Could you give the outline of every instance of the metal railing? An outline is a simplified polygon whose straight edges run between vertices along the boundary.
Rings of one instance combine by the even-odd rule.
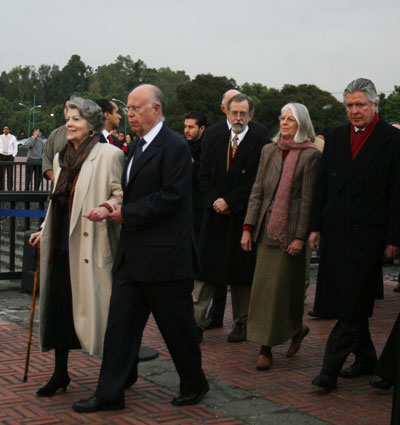
[[[21,191],[19,192],[0,192],[0,280],[21,278],[22,272],[23,239],[26,231],[38,228],[44,218],[49,192],[33,192]]]
[[[51,182],[42,177],[42,169],[41,164],[33,164],[29,162],[17,161],[0,161],[0,192],[7,191],[34,191],[47,192],[50,190]]]

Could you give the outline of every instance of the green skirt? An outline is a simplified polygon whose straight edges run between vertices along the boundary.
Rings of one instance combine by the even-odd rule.
[[[304,309],[305,280],[307,261],[305,249],[297,256],[291,256],[277,247],[267,245],[260,242],[257,247],[257,258],[250,301],[247,331],[247,339],[260,344],[268,346],[281,345],[301,331]]]

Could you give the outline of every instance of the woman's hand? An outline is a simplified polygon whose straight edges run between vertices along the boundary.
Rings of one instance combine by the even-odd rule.
[[[83,216],[91,221],[98,222],[104,220],[108,217],[110,213],[108,209],[105,207],[97,207],[92,209]]]
[[[40,244],[41,232],[40,230],[39,232],[33,233],[30,236],[29,240],[29,244],[34,247]]]
[[[244,251],[251,251],[252,249],[252,245],[251,232],[247,230],[244,230],[242,235],[241,242],[241,246]]]
[[[287,253],[292,256],[295,256],[300,254],[302,250],[304,245],[304,241],[300,239],[294,239],[289,245],[287,249]]]

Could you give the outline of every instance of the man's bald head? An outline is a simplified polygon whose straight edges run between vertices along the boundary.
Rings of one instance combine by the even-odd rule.
[[[128,96],[127,106],[128,112],[128,121],[132,129],[138,136],[142,137],[150,131],[156,124],[164,119],[163,112],[165,103],[163,94],[159,88],[153,85],[148,84],[144,84],[135,88]]]
[[[241,94],[238,90],[234,89],[230,89],[223,94],[222,98],[222,102],[220,106],[221,109],[223,113],[227,114],[228,109],[227,108],[228,103],[230,99],[234,96],[238,94]]]

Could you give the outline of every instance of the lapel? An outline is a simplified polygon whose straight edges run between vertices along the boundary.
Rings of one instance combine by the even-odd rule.
[[[216,156],[214,164],[216,164],[217,175],[222,179],[226,177],[227,173],[227,165],[228,149],[230,141],[230,131],[226,125],[226,127],[221,133],[217,134],[213,143],[215,143],[215,154]]]
[[[81,217],[83,212],[82,210],[83,204],[86,198],[94,168],[93,162],[98,154],[100,146],[98,143],[93,148],[85,161],[83,163],[79,175],[74,196],[70,222],[70,235],[71,235],[77,222]]]
[[[122,175],[122,180],[121,182],[123,191],[125,191],[127,186],[127,173],[128,167],[130,163],[136,148],[136,145],[139,139],[135,138],[130,144],[129,147],[127,160],[126,160]]]
[[[356,176],[360,175],[362,171],[376,156],[385,146],[387,144],[388,138],[384,136],[386,132],[382,120],[380,120],[371,134],[361,149],[354,161],[351,160],[350,126],[347,127],[347,132],[343,139],[344,142],[342,146],[341,159],[339,155],[339,162],[344,173],[339,173],[344,177],[338,183],[338,191],[342,189],[345,185],[353,180]]]
[[[146,149],[137,160],[131,168],[129,177],[129,181],[126,186],[128,187],[131,183],[141,168],[157,153],[164,142],[165,134],[165,123],[157,135]],[[136,147],[136,143],[131,152],[130,157],[131,158]],[[126,171],[125,174],[126,177]]]

